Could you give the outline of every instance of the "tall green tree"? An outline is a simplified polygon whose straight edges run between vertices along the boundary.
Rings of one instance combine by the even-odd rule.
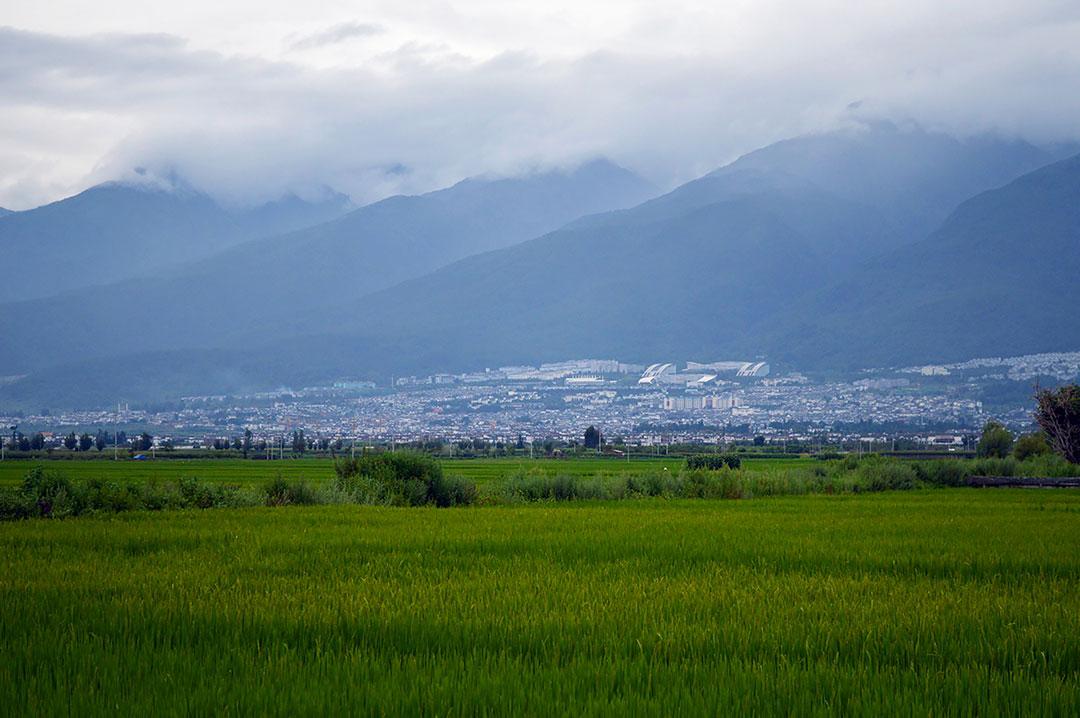
[[[984,425],[982,433],[976,448],[977,456],[982,457],[1004,458],[1011,453],[1013,445],[1013,436],[1003,425],[996,421],[990,420]]]

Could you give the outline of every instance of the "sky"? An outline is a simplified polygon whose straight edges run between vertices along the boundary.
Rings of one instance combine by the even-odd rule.
[[[428,191],[476,174],[504,175],[571,165],[603,155],[664,187],[675,186],[774,140],[886,118],[965,136],[989,132],[1041,142],[1080,140],[1080,3],[1070,0],[835,1],[745,0],[701,2],[454,0],[296,2],[292,0],[170,0],[3,0],[0,9],[0,206],[20,210],[63,198],[104,180],[174,175],[227,203],[250,204],[292,192],[313,197],[329,186],[363,203],[395,193]]]

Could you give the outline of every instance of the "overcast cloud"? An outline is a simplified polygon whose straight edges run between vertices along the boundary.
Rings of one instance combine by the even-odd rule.
[[[425,191],[480,172],[504,174],[607,156],[665,186],[696,176],[755,147],[795,134],[830,129],[868,116],[906,120],[964,135],[992,131],[1039,141],[1080,140],[1080,3],[1059,0],[926,2],[665,2],[399,2],[331,3],[237,2],[222,10],[219,3],[190,0],[183,4],[58,0],[46,3],[17,2],[2,18],[12,26],[0,29],[0,205],[20,209],[60,198],[103,180],[128,177],[138,165],[162,174],[174,170],[197,186],[227,201],[246,202],[330,184],[362,203],[391,193]]]

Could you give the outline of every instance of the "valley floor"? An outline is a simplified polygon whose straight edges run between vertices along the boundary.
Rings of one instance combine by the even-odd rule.
[[[0,705],[10,714],[309,714],[314,713],[451,714],[716,714],[832,712],[870,714],[1077,714],[1080,697],[1080,492],[940,489],[839,496],[805,496],[742,501],[672,501],[657,499],[454,509],[390,508],[351,505],[129,513],[62,521],[0,523]]]

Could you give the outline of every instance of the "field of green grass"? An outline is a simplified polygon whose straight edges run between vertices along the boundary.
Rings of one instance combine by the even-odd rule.
[[[280,475],[290,480],[304,480],[316,484],[334,478],[333,460],[327,458],[291,459],[277,461],[230,459],[159,459],[147,461],[96,459],[31,460],[19,459],[0,462],[0,486],[15,486],[35,465],[58,471],[72,480],[94,479],[139,482],[153,480],[164,482],[186,477],[195,477],[204,481],[242,484],[267,482]],[[447,459],[441,461],[445,473],[482,483],[505,478],[516,471],[537,469],[552,475],[559,474],[581,477],[641,474],[666,468],[675,473],[686,463],[682,458],[635,458],[629,461],[605,457],[596,457],[559,459],[515,457],[511,458]],[[811,465],[817,460],[802,458],[786,459],[750,459],[743,462],[744,469],[752,470]]]
[[[576,715],[849,714],[1077,715],[1080,707],[1080,493],[1067,491],[941,489],[838,496],[802,496],[743,501],[646,500],[455,509],[391,508],[351,505],[127,513],[60,521],[36,520],[0,524],[0,704],[5,714],[480,714]]]

